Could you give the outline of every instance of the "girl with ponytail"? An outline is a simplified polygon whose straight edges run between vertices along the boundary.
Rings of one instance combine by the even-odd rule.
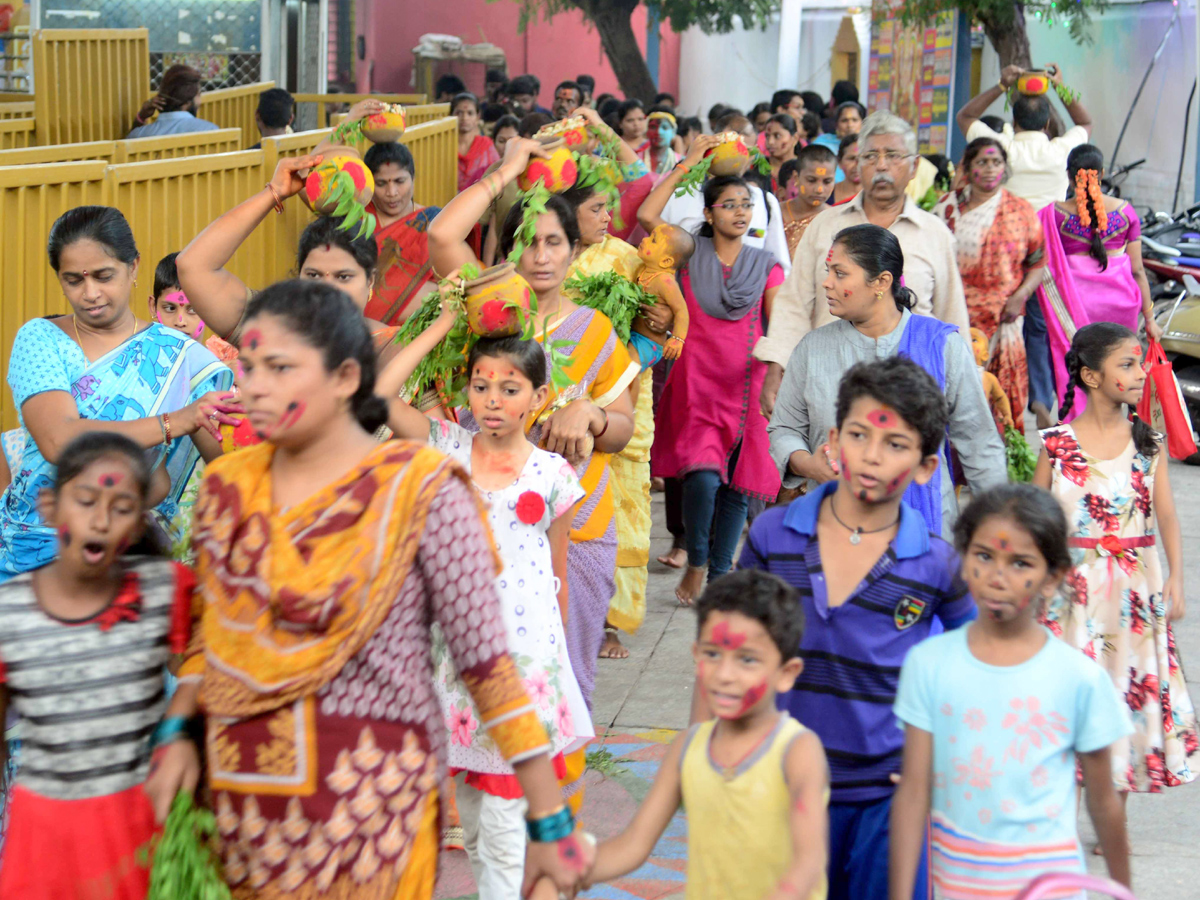
[[[1112,747],[1113,778],[1118,792],[1152,791],[1193,780],[1198,743],[1195,713],[1176,654],[1171,622],[1185,614],[1181,534],[1170,486],[1162,438],[1132,413],[1145,387],[1141,346],[1132,330],[1112,322],[1096,322],[1078,330],[1065,357],[1068,379],[1063,418],[1076,411],[1078,388],[1087,403],[1072,422],[1041,431],[1043,445],[1033,483],[1051,491],[1067,514],[1073,565],[1059,594],[1048,606],[1043,619],[1051,631],[1104,666],[1131,709],[1135,732]],[[1162,537],[1169,575],[1164,579],[1155,543]]]
[[[1137,214],[1126,201],[1102,194],[1103,156],[1096,146],[1087,143],[1072,150],[1066,162],[1073,193],[1068,199],[1047,206],[1037,213],[1045,234],[1047,276],[1037,294],[1047,322],[1047,331],[1054,365],[1057,399],[1063,407],[1068,376],[1065,359],[1073,332],[1091,322],[1112,322],[1137,333],[1139,311],[1144,317],[1147,336],[1160,341],[1163,332],[1153,318],[1149,286],[1142,262],[1140,224]],[[1030,399],[1047,404],[1050,398],[1034,396]],[[1069,421],[1069,415],[1059,415],[1063,421]]]

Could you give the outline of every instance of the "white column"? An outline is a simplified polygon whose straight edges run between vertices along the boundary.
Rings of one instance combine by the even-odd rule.
[[[800,82],[800,60],[801,24],[803,0],[782,0],[779,24],[778,57],[776,75],[776,89],[796,89]]]

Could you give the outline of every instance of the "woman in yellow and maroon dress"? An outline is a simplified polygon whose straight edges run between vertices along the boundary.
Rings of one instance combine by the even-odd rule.
[[[197,703],[207,716],[207,768],[225,877],[237,898],[331,898],[430,900],[438,854],[437,788],[444,773],[446,731],[434,692],[429,623],[438,621],[484,725],[512,764],[531,807],[527,878],[548,874],[564,892],[574,889],[581,874],[564,861],[582,858],[577,832],[551,843],[574,824],[562,805],[544,731],[506,650],[505,631],[494,589],[496,558],[467,477],[451,460],[424,445],[401,441],[376,442],[371,434],[387,417],[383,401],[374,397],[375,355],[366,326],[349,298],[328,284],[295,281],[276,284],[250,302],[240,352],[248,417],[266,440],[208,468],[196,507],[197,624],[181,672],[179,704]]]

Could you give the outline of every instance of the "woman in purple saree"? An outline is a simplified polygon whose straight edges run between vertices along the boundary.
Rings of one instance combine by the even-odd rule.
[[[1067,381],[1065,358],[1075,331],[1092,322],[1114,321],[1137,333],[1139,311],[1145,316],[1147,335],[1158,341],[1162,331],[1153,319],[1149,285],[1142,265],[1140,223],[1135,211],[1126,201],[1100,193],[1104,159],[1098,148],[1087,143],[1074,149],[1067,158],[1068,175],[1076,190],[1073,197],[1044,207],[1038,213],[1046,239],[1047,277],[1037,292],[1046,320],[1060,409]],[[1076,397],[1071,419],[1083,409],[1086,400],[1081,391]]]

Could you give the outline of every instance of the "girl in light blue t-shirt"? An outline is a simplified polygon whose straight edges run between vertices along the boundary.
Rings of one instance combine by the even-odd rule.
[[[891,900],[911,897],[927,816],[931,822],[931,874],[940,897],[948,899],[1017,895],[1032,879],[1048,871],[1086,873],[1076,825],[1076,758],[1082,767],[1088,807],[1112,878],[1128,886],[1130,875],[1124,815],[1111,778],[1110,745],[1133,730],[1126,709],[1103,668],[1055,637],[1035,620],[1041,603],[1053,594],[1070,565],[1065,518],[1057,501],[1047,492],[1029,485],[1011,484],[985,492],[969,506],[955,527],[965,580],[979,608],[979,618],[969,626],[928,639],[909,652],[902,669],[895,711],[906,728],[903,769],[892,807],[890,883]]]

